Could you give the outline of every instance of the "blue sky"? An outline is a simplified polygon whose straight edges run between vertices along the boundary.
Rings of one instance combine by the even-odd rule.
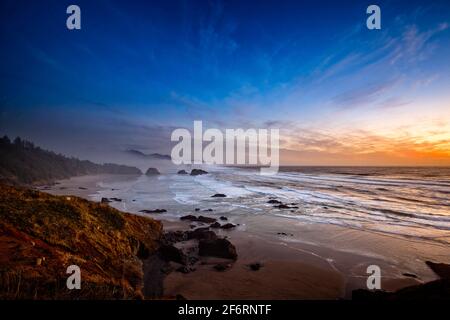
[[[365,25],[367,1],[57,1],[2,1],[0,10],[1,22],[0,81],[1,133],[23,136],[49,148],[82,157],[135,147],[144,150],[168,152],[170,132],[176,126],[192,127],[192,120],[202,120],[210,126],[226,128],[281,127],[287,163],[319,164],[322,158],[332,159],[337,164],[355,164],[355,155],[360,163],[404,163],[412,154],[416,157],[438,156],[431,163],[443,163],[449,159],[450,101],[450,3],[446,1],[378,1],[382,14],[382,30],[368,30]],[[82,30],[70,31],[65,28],[66,8],[71,3],[81,7]]]

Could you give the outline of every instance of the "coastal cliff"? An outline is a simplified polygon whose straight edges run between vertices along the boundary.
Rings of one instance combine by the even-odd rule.
[[[162,224],[152,219],[124,213],[101,203],[97,203],[71,196],[55,196],[29,189],[4,185],[0,184],[0,299],[126,299],[147,298],[146,292],[156,291],[145,287],[144,278],[147,277],[144,266],[150,257],[156,253],[162,234]],[[69,265],[78,265],[81,270],[81,290],[68,290],[65,282],[69,276],[65,271]]]

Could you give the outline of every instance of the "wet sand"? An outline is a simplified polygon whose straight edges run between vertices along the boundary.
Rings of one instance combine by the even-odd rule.
[[[415,284],[433,280],[438,278],[424,263],[425,259],[434,260],[439,257],[439,262],[449,263],[449,248],[432,244],[370,232],[365,232],[332,225],[303,223],[268,215],[243,216],[232,217],[232,222],[241,226],[234,230],[217,230],[218,235],[225,236],[237,247],[238,259],[227,271],[216,271],[212,266],[225,260],[214,258],[203,259],[195,265],[196,271],[187,274],[172,272],[164,279],[164,296],[173,296],[180,294],[189,299],[331,299],[350,298],[352,289],[366,288],[367,266],[375,264],[382,268],[382,288],[389,291]],[[101,189],[97,182],[117,179],[113,176],[87,176],[61,181],[56,185],[42,190],[55,194],[76,195],[90,199]],[[163,222],[165,230],[186,230],[190,228],[188,222],[163,220],[157,215],[148,215]],[[263,266],[259,271],[252,271],[247,265],[258,262]],[[423,259],[407,259],[417,252],[423,252]],[[418,278],[410,278],[402,273],[414,273]],[[186,214],[197,214],[187,210]]]

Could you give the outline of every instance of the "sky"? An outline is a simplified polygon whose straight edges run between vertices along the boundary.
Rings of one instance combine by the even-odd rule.
[[[279,128],[281,136],[281,163],[292,165],[450,165],[450,1],[262,1],[164,0],[154,1],[60,0],[48,1],[1,0],[0,5],[0,134],[19,135],[43,147],[69,155],[101,162],[114,162],[120,153],[128,149],[171,154],[170,134],[175,128],[184,127],[192,129],[194,120],[201,120],[208,128]],[[366,26],[366,7],[376,3],[381,9],[381,30],[369,30]],[[71,3],[81,7],[81,30],[68,30],[66,9]]]

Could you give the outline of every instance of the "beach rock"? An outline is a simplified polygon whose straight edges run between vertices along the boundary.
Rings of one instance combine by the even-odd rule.
[[[257,262],[258,263],[253,263],[248,265],[251,270],[254,271],[258,271],[262,266],[262,264],[261,264]]]
[[[210,197],[216,197],[214,198],[219,197],[228,197],[224,194],[218,193],[215,194]]]
[[[185,254],[183,253],[181,249],[175,247],[175,246],[168,244],[164,244],[159,248],[158,253],[161,258],[166,261],[171,261],[184,265],[187,263],[187,258]]]
[[[217,235],[212,231],[208,230],[210,228],[198,228],[192,231],[187,231],[186,234],[188,240],[192,239],[203,240],[215,240],[217,239]]]
[[[158,175],[161,173],[155,168],[151,168],[153,167],[149,168],[148,169],[145,174],[145,175],[149,176],[154,175]]]
[[[195,221],[197,220],[197,217],[193,215],[188,215],[180,217],[180,220],[184,220]]]
[[[219,219],[223,221],[227,221],[229,219],[227,217],[223,216],[222,215]]]
[[[185,175],[189,173],[188,172],[184,170],[180,170],[176,173],[179,174]]]
[[[83,190],[87,190],[87,188],[83,187],[78,187],[78,189]]]
[[[149,210],[143,209],[145,210],[140,210],[139,212],[150,214],[164,213],[168,211],[165,209],[159,209]]]
[[[168,263],[167,263],[163,265],[160,270],[164,275],[167,275],[171,273],[174,269],[172,265]]]
[[[214,210],[210,208],[208,209],[203,210],[206,212],[211,212]]]
[[[213,268],[218,271],[222,272],[230,268],[231,266],[231,264],[227,263],[221,263],[214,265],[214,267]]]
[[[112,202],[107,198],[103,197],[102,199],[101,197],[101,203],[107,203]]]
[[[283,209],[289,209],[292,208],[287,205],[283,204],[278,204],[280,205],[275,205],[274,208]]]
[[[189,268],[188,268],[185,266],[180,266],[180,267],[176,269],[176,271],[182,273],[186,274],[190,272]]]
[[[217,221],[217,219],[203,216],[200,216],[195,220],[199,222],[209,223],[213,223]]]
[[[284,232],[277,232],[277,235],[288,236],[293,236],[293,234]]]
[[[209,226],[212,228],[220,228],[221,226],[219,222],[215,222]]]
[[[277,200],[272,199],[266,202],[269,204],[282,204],[282,202],[278,200]]]
[[[229,229],[234,228],[237,226],[231,223],[228,223],[221,226],[222,229]]]
[[[192,265],[199,261],[199,258],[195,256],[190,256],[188,257],[189,263],[190,264]],[[193,271],[196,269],[192,268],[191,267],[191,271]]]
[[[162,241],[167,244],[171,244],[187,240],[187,236],[185,232],[181,231],[177,230],[179,231],[172,231],[166,232],[163,236],[163,237]]]
[[[199,240],[199,256],[212,256],[216,257],[237,260],[237,254],[236,249],[232,243],[226,239],[217,239],[213,240]]]
[[[122,199],[114,197],[109,199],[112,201],[121,202],[122,202]]]
[[[191,176],[195,176],[199,175],[208,174],[208,172],[201,169],[192,169],[190,174]]]
[[[197,212],[200,211],[200,208],[195,208],[196,213]]]
[[[443,279],[450,279],[450,266],[449,264],[439,263],[435,263],[430,261],[426,261],[427,266],[431,269],[440,277]]]

